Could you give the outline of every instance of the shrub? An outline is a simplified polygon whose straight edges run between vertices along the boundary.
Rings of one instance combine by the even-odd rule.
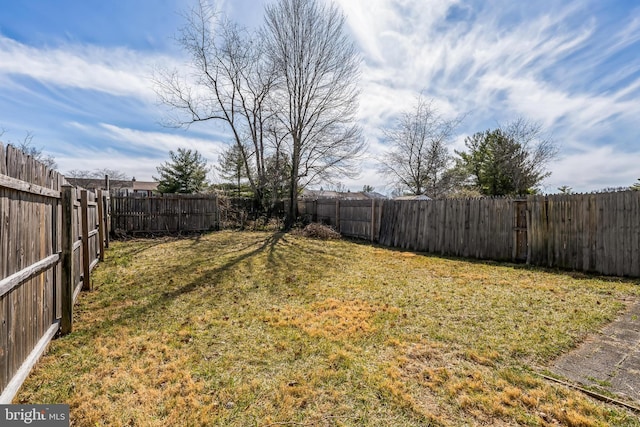
[[[304,227],[305,228],[295,230],[294,233],[301,235],[308,238],[313,238],[327,240],[336,239],[340,239],[341,235],[331,227],[324,225],[316,223],[311,223]]]

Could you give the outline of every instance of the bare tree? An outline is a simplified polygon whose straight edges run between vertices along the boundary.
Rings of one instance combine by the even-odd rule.
[[[281,0],[266,6],[265,26],[263,32],[267,54],[279,78],[278,85],[272,94],[277,120],[286,132],[290,165],[288,223],[292,222],[297,216],[297,205],[298,189],[310,183],[336,176],[353,176],[358,169],[353,161],[364,149],[360,128],[355,124],[358,93],[356,83],[359,73],[360,60],[353,42],[344,30],[345,17],[334,4],[319,3],[315,0]]]
[[[169,126],[187,127],[197,122],[222,121],[227,125],[243,161],[246,176],[255,195],[261,205],[266,185],[266,129],[270,114],[267,108],[267,98],[275,79],[274,71],[264,59],[264,50],[259,38],[222,17],[204,0],[200,0],[199,4],[186,17],[187,23],[182,29],[178,41],[184,50],[190,54],[193,75],[187,76],[181,75],[176,71],[160,70],[155,77],[155,89],[160,101],[173,109],[174,115],[166,120]]]
[[[90,170],[84,170],[74,169],[66,172],[64,174],[66,177],[73,178],[88,179],[93,178],[93,172]]]
[[[403,112],[396,121],[395,127],[384,130],[385,137],[391,148],[380,160],[380,171],[391,179],[395,186],[407,191],[411,194],[418,195],[425,194],[432,198],[440,197],[448,191],[451,174],[447,173],[449,167],[452,161],[447,145],[461,119],[457,118],[451,120],[443,118],[434,108],[432,101],[427,101],[420,95],[413,110]]]
[[[45,153],[41,147],[37,147],[33,145],[33,139],[34,135],[31,131],[27,131],[23,140],[18,143],[17,146],[21,151],[28,155],[32,157],[36,160],[42,163],[46,166],[51,169],[57,169],[58,166],[53,156]],[[0,136],[4,135],[6,131],[4,128],[0,128]],[[17,145],[9,140],[8,143],[15,145]]]
[[[344,193],[348,192],[348,188],[344,183],[340,182],[337,182],[330,185],[329,188],[330,191],[334,191],[338,193]]]
[[[99,168],[101,169],[87,170],[82,170],[74,169],[69,171],[65,173],[65,176],[72,178],[87,179],[103,179],[107,174],[111,180],[124,181],[129,180],[129,177],[123,172],[118,170],[106,168]]]
[[[130,179],[127,174],[119,170],[107,168],[100,168],[92,170],[92,174],[94,178],[103,178],[106,176],[108,176],[110,180],[114,180],[125,181]]]
[[[512,177],[515,187],[521,189],[532,189],[539,185],[544,179],[552,174],[546,170],[548,163],[555,159],[559,152],[557,144],[553,139],[546,136],[541,125],[542,124],[520,117],[504,125],[500,126],[504,133],[516,143],[519,147],[518,154],[514,162],[509,163],[509,168],[508,173]]]

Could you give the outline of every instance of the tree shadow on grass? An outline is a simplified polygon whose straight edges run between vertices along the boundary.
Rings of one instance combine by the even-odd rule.
[[[161,286],[142,291],[140,298],[147,298],[146,303],[127,306],[114,317],[87,326],[91,334],[105,327],[129,324],[143,319],[158,310],[164,310],[173,301],[204,287],[214,288],[224,280],[224,276],[232,274],[235,269],[242,267],[249,270],[249,275],[256,275],[251,260],[264,255],[266,269],[276,276],[290,274],[300,268],[289,255],[294,251],[297,256],[312,260],[317,259],[320,265],[317,270],[322,273],[324,265],[328,264],[333,254],[323,249],[323,242],[307,241],[303,245],[288,237],[286,233],[278,232],[273,234],[255,233],[246,233],[238,237],[230,233],[229,238],[222,236],[215,240],[210,240],[194,237],[185,254],[173,253],[171,258],[157,261],[161,268],[153,273],[153,277],[148,277],[148,281],[156,283],[160,277],[169,280],[173,278],[192,277],[187,283],[174,287],[167,282],[168,289]],[[210,258],[220,257],[229,258],[219,265],[209,268],[206,262],[206,256],[195,256],[187,262],[171,262],[171,259],[192,255],[210,254]],[[128,252],[135,264],[135,255],[163,242],[159,242]],[[140,281],[145,281],[145,271],[140,274]],[[323,260],[317,257],[322,250]],[[194,272],[197,272],[197,277],[193,278]]]
[[[124,259],[125,264],[131,263],[131,259],[147,250],[171,241],[166,239],[137,239],[129,242],[123,241],[112,241],[120,246],[117,251],[105,249],[105,255],[107,259],[115,257],[118,259]]]
[[[206,283],[211,283],[216,281],[208,280],[204,281],[201,279],[208,278],[214,279],[222,276],[237,266],[244,261],[257,256],[266,251],[272,256],[278,243],[283,239],[285,233],[276,233],[269,236],[261,242],[259,241],[244,245],[240,248],[235,249],[226,253],[240,253],[237,256],[229,260],[220,266],[210,270],[206,270],[205,274],[201,276],[196,280],[189,283],[175,290],[163,294],[163,300],[171,300],[180,296],[191,292]],[[246,252],[246,250],[256,245],[257,243],[259,246]],[[184,268],[189,269],[190,265]],[[177,273],[174,270],[173,274]]]

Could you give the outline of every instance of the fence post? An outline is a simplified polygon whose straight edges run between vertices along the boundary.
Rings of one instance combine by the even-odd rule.
[[[105,236],[105,224],[106,224],[104,215],[103,194],[102,190],[97,190],[96,200],[97,204],[98,216],[98,223],[99,255],[99,260],[104,262],[104,256],[105,244],[104,240]]]
[[[531,266],[532,262],[532,255],[533,237],[532,222],[531,205],[532,197],[528,197],[528,200],[526,214],[527,239],[527,247],[526,264]]]
[[[340,199],[336,199],[336,229],[339,234],[341,229],[340,224]]]
[[[62,210],[61,250],[61,279],[62,277],[61,296],[62,300],[61,333],[66,334],[71,333],[73,325],[73,296],[74,292],[73,267],[73,235],[74,191],[73,187],[66,184],[62,186],[61,198]]]
[[[215,195],[215,230],[218,231],[221,229],[220,222],[220,199],[218,195]]]
[[[179,195],[177,199],[178,201],[177,205],[178,207],[178,219],[177,230],[179,234],[182,230],[182,208],[181,203],[182,201]],[[244,229],[244,223],[242,228]]]
[[[106,231],[104,236],[105,240],[105,248],[109,248],[109,243],[111,228],[111,218],[110,211],[111,213],[110,198],[111,191],[110,186],[110,180],[109,175],[105,174],[105,187],[106,195],[104,201],[100,199],[100,203],[104,203],[104,212],[106,223]]]
[[[371,226],[370,239],[372,243],[374,241],[375,233],[375,199],[374,197],[371,201]]]
[[[318,210],[317,199],[314,199],[312,202],[313,215],[312,216],[312,222],[318,222]]]
[[[106,249],[110,248],[109,247],[109,243],[111,230],[111,201],[110,194],[109,190],[106,190],[106,195],[103,191],[103,200],[100,201],[100,203],[103,203],[103,211],[105,220],[105,224],[104,243]]]
[[[83,272],[83,281],[82,290],[91,290],[90,271],[89,241],[88,235],[89,231],[88,220],[88,197],[87,190],[81,190],[81,204],[82,246]]]

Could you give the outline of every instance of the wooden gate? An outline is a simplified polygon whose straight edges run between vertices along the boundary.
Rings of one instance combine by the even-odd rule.
[[[523,262],[527,261],[527,200],[513,200],[514,223],[513,232],[514,236],[513,253],[513,257],[514,261],[521,261]]]

